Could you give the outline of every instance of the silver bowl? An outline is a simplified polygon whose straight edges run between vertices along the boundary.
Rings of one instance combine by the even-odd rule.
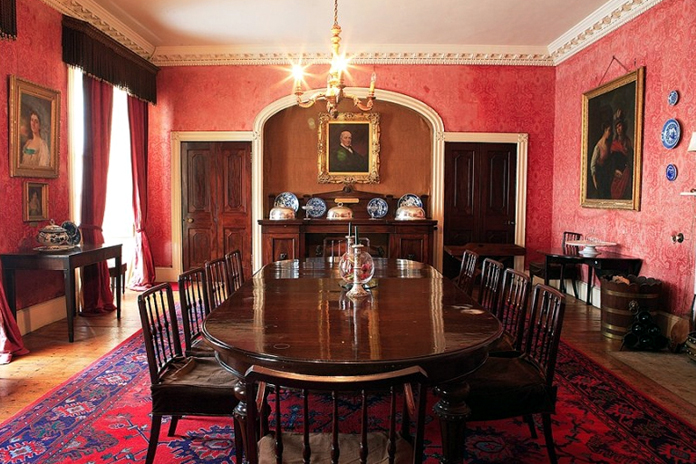
[[[398,220],[416,220],[425,219],[425,213],[423,208],[414,206],[402,206],[397,209],[395,218]]]
[[[292,208],[282,207],[273,207],[270,211],[269,215],[269,219],[274,220],[286,220],[295,218],[295,212]]]
[[[327,214],[327,219],[332,220],[349,220],[353,218],[353,213],[351,209],[347,207],[340,203],[337,206],[330,208]]]

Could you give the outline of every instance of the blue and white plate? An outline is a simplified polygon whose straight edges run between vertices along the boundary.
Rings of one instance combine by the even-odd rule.
[[[289,192],[284,192],[275,197],[274,203],[274,207],[281,207],[290,208],[297,212],[299,208],[299,202],[297,197],[293,193]]]
[[[681,134],[681,130],[679,122],[675,119],[670,119],[664,124],[661,135],[663,146],[668,149],[674,148],[679,142]]]
[[[66,221],[61,224],[61,228],[65,229],[68,235],[68,244],[73,246],[79,245],[81,240],[81,233],[78,227],[74,223],[69,221]]]
[[[318,218],[324,215],[327,210],[327,206],[324,200],[320,198],[316,197],[312,197],[307,201],[306,205],[307,215],[313,218]]]
[[[371,218],[381,218],[385,217],[388,211],[388,205],[386,201],[382,198],[372,198],[368,203],[367,207],[367,211]]]
[[[677,179],[678,173],[677,167],[673,164],[669,164],[666,168],[666,177],[669,181],[673,181]]]
[[[401,197],[398,201],[397,206],[399,208],[403,206],[413,206],[417,207],[422,208],[423,206],[422,202],[419,196],[411,193],[407,193]]]
[[[668,105],[672,106],[676,105],[679,100],[679,94],[677,90],[672,90],[668,95],[667,101],[668,100]]]

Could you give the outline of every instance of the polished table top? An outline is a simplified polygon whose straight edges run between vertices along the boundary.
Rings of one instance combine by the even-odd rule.
[[[430,265],[412,261],[375,259],[375,276],[370,296],[355,302],[346,297],[336,266],[324,260],[282,261],[265,266],[210,315],[204,323],[204,336],[216,349],[219,361],[238,375],[242,375],[250,365],[257,364],[304,373],[340,375],[373,373],[418,364],[425,370],[433,384],[454,380],[477,368],[487,357],[487,347],[502,334],[500,322],[490,313],[477,308],[476,303]]]

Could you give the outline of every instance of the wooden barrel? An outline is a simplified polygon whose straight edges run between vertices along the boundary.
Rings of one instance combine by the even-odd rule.
[[[647,310],[654,316],[661,303],[661,281],[656,279],[629,275],[625,277],[629,282],[614,281],[610,276],[601,278],[601,332],[605,337],[622,340],[624,336],[634,321],[635,313],[630,310],[629,306],[632,301],[636,301],[641,310]]]

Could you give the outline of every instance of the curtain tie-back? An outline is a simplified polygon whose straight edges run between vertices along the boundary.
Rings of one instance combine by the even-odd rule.
[[[144,233],[145,231],[145,229],[139,228],[140,229],[136,229],[135,232],[138,233]]]

